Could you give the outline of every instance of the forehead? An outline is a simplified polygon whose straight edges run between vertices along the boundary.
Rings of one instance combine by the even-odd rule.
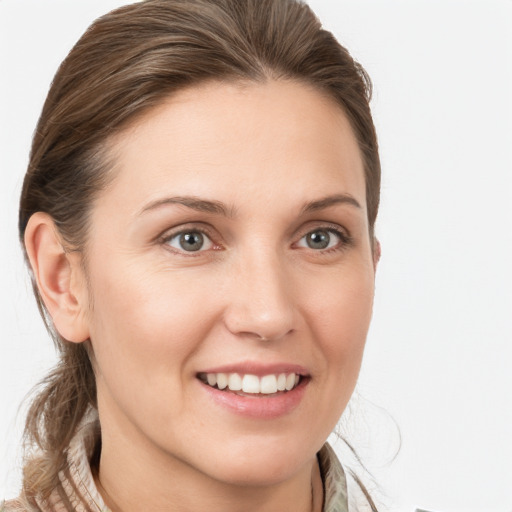
[[[247,202],[254,197],[267,202],[284,200],[283,191],[288,198],[306,202],[312,196],[335,192],[352,194],[365,206],[363,164],[357,142],[348,120],[341,107],[331,99],[309,86],[291,81],[270,81],[263,83],[209,83],[184,90],[171,96],[116,136],[111,142],[115,179],[102,195],[110,200],[117,198],[125,205],[157,200],[165,194],[182,194],[204,196],[228,202]]]

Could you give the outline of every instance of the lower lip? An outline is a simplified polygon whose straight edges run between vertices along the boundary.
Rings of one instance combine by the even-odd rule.
[[[200,381],[198,381],[202,387],[217,404],[237,414],[251,418],[268,419],[274,419],[289,414],[298,407],[305,393],[306,387],[309,383],[309,379],[304,378],[294,389],[274,395],[261,395],[253,397],[247,396],[240,396],[233,392],[225,391],[214,388]]]

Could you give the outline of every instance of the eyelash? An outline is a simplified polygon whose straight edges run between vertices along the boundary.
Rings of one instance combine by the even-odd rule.
[[[213,241],[213,238],[209,231],[201,227],[195,226],[191,226],[175,232],[167,233],[157,238],[160,243],[166,246],[167,249],[177,254],[187,257],[198,257],[211,250],[216,251],[222,249],[222,246]],[[326,255],[335,252],[340,252],[353,245],[353,239],[348,233],[337,226],[329,225],[318,225],[318,226],[308,230],[302,234],[298,241],[292,245],[296,245],[306,237],[313,233],[323,231],[334,235],[338,238],[338,242],[335,246],[317,250],[309,247],[310,250],[320,255]],[[187,251],[183,249],[174,248],[170,244],[171,241],[183,235],[193,233],[199,233],[209,240],[213,247],[208,249],[200,249],[196,251]],[[308,247],[299,247],[302,249],[308,249]]]

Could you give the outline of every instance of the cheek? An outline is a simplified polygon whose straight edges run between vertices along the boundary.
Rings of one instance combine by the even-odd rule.
[[[307,307],[308,323],[313,330],[313,335],[316,339],[322,354],[325,367],[325,375],[331,379],[332,386],[338,386],[339,390],[351,392],[358,375],[372,313],[374,290],[374,276],[372,267],[367,266],[354,271],[338,272],[323,281],[323,285],[317,287],[315,293],[308,292]]]
[[[112,380],[112,385],[118,382],[120,391],[125,384],[128,388],[143,384],[147,390],[149,384],[167,387],[170,383],[182,378],[188,358],[192,355],[210,328],[214,312],[209,308],[197,287],[190,286],[190,280],[180,279],[179,275],[170,272],[140,271],[133,265],[111,266],[91,276],[91,289],[94,300],[94,308],[90,316],[91,338],[98,366],[103,378]],[[201,317],[197,312],[198,304],[201,304]]]
[[[189,361],[209,332],[214,312],[208,308],[204,296],[200,300],[198,287],[191,287],[189,280],[180,279],[176,273],[165,272],[137,271],[136,266],[113,266],[105,267],[90,279],[95,308],[91,315],[91,340],[96,362],[98,399],[104,411],[109,410],[108,418],[131,418],[131,423],[138,424],[141,418],[149,419],[154,428],[166,429],[187,410],[188,405],[186,383],[194,374]],[[196,312],[201,304],[201,316]]]
[[[316,411],[315,417],[311,419],[311,431],[319,432],[318,443],[322,443],[334,429],[347,405],[356,385],[362,359],[373,306],[373,269],[369,267],[358,272],[338,271],[324,279],[316,280],[316,287],[308,286],[304,293],[307,298],[304,308],[304,314],[310,329],[311,338],[315,341],[315,354],[317,373],[313,380],[316,391],[312,397],[313,402],[309,405]]]
[[[335,272],[323,279],[320,286],[313,286],[313,283],[304,290],[304,295],[310,323],[325,331],[324,339],[333,341],[334,346],[339,346],[335,343],[336,339],[344,340],[349,347],[356,345],[364,344],[372,313],[374,290],[374,276],[372,270],[363,268],[358,271]]]

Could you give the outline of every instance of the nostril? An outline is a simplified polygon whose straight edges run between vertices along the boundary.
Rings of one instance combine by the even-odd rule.
[[[285,330],[285,329],[280,331],[276,329],[272,333],[264,335],[257,332],[251,331],[241,331],[236,333],[237,335],[251,339],[251,338],[257,341],[267,342],[271,342],[280,340],[294,332],[294,329]]]

